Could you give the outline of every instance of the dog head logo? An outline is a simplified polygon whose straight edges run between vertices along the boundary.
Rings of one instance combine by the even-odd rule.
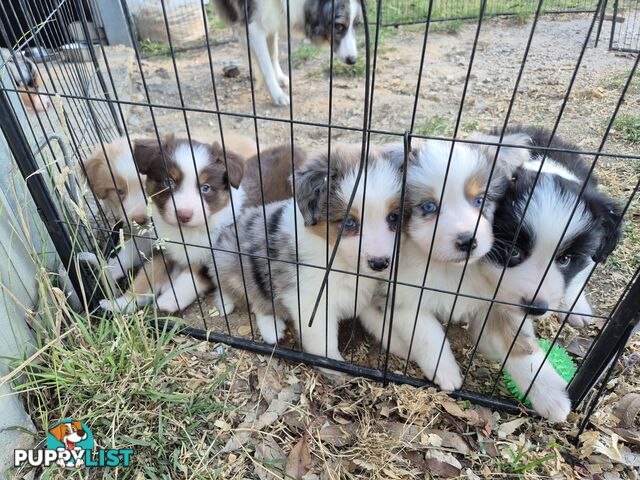
[[[94,441],[92,433],[86,425],[72,419],[64,419],[56,424],[48,430],[47,441],[47,449],[60,451],[65,450],[78,453],[94,449]],[[58,461],[61,467],[63,462],[65,466],[74,466],[78,467],[83,465],[85,461],[81,459],[75,460],[71,459],[68,461]]]

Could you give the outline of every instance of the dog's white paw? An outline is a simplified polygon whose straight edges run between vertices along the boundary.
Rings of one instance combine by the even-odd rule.
[[[567,321],[570,325],[576,328],[583,328],[593,323],[593,317],[579,314],[572,313],[568,315]]]
[[[114,299],[104,299],[100,300],[99,304],[102,309],[106,311],[126,313],[131,313],[134,309],[135,305],[135,301],[131,298],[123,295]]]
[[[274,315],[260,315],[256,314],[256,322],[261,335],[266,343],[273,345],[277,343],[280,340],[284,338],[286,331],[286,325],[284,321],[276,317],[274,322]]]
[[[546,388],[545,391],[534,395],[532,390],[529,395],[533,409],[541,416],[555,423],[565,422],[571,410],[571,403],[566,388],[559,389],[553,388]]]
[[[228,315],[234,312],[236,307],[234,302],[228,301],[224,303],[224,308],[219,296],[216,292],[213,302],[215,307],[219,312],[220,316]]]
[[[110,274],[113,280],[117,281],[126,276],[127,272],[123,268],[117,257],[112,257],[107,261],[107,266]]]
[[[284,88],[288,87],[289,85],[289,80],[288,76],[281,72],[278,74],[277,75],[277,80],[280,85]]]
[[[286,106],[290,104],[290,99],[288,95],[286,94],[281,90],[278,92],[274,92],[272,95],[272,100],[274,105],[279,106]]]
[[[443,356],[433,381],[444,391],[453,391],[461,388],[463,381],[458,364],[454,361],[445,361]],[[433,376],[427,378],[432,378]]]
[[[159,296],[156,301],[157,309],[170,313],[174,313],[180,310],[180,306],[177,301],[173,291],[167,291]]]

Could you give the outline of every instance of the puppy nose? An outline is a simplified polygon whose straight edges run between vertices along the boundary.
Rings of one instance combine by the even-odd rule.
[[[148,219],[146,215],[134,215],[133,217],[132,215],[132,220],[139,225],[144,225],[147,223]]]
[[[521,302],[523,310],[528,314],[534,316],[540,316],[546,313],[548,309],[548,303],[543,300],[537,300],[534,302],[529,299],[523,298],[522,297]]]
[[[344,61],[345,61],[346,64],[350,65],[354,65],[357,61],[357,57],[355,56],[347,56]]]
[[[472,233],[467,232],[459,235],[456,241],[456,247],[460,250],[465,252],[469,252],[473,250],[477,247],[477,242]]]
[[[186,223],[190,221],[193,216],[193,211],[191,210],[186,210],[178,209],[177,212],[177,216],[180,223]]]
[[[385,269],[389,266],[389,257],[373,257],[368,259],[368,263],[371,268],[376,271],[381,271]]]

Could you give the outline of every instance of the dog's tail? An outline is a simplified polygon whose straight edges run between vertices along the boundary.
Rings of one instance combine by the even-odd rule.
[[[214,3],[218,14],[224,22],[231,24],[244,23],[245,17],[245,9],[244,5],[245,1],[249,20],[251,18],[253,2],[245,0],[214,0]]]

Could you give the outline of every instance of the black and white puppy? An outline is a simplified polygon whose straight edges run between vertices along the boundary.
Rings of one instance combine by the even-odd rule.
[[[592,176],[587,180],[589,168],[578,153],[549,151],[543,163],[545,151],[536,147],[550,147],[556,149],[577,150],[576,146],[555,137],[549,146],[550,132],[540,129],[520,127],[508,130],[503,140],[504,144],[518,143],[529,146],[530,159],[514,172],[504,198],[497,208],[494,223],[495,243],[484,264],[484,273],[492,282],[496,282],[506,264],[506,271],[498,293],[498,300],[524,305],[515,309],[534,317],[543,315],[549,310],[573,308],[568,320],[571,325],[579,327],[590,322],[592,311],[583,288],[594,263],[604,260],[614,249],[621,237],[622,229],[620,220],[621,206],[599,190],[597,180]],[[475,138],[496,142],[500,139],[495,135],[482,135]],[[519,224],[522,223],[514,248],[510,248]],[[542,164],[541,174],[534,189],[534,182]],[[587,181],[583,194],[579,193]],[[524,210],[530,196],[528,208]]]
[[[354,64],[357,60],[356,30],[362,20],[362,12],[359,0],[215,0],[215,5],[220,16],[227,22],[240,27],[248,26],[248,34],[252,57],[256,59],[268,90],[275,105],[288,105],[290,101],[289,97],[280,86],[288,86],[288,76],[282,71],[278,58],[278,32],[287,30],[287,8],[288,10],[291,31],[301,33],[314,42],[330,44],[333,38],[333,48],[337,57],[346,64]],[[243,41],[247,41],[244,30],[241,35]]]
[[[41,79],[35,64],[21,52],[14,52],[5,48],[0,48],[0,70],[4,70],[5,65],[11,77],[18,89],[27,91],[19,93],[20,98],[27,109],[31,111],[42,112],[51,107],[51,102],[47,95],[38,95],[41,85]]]

